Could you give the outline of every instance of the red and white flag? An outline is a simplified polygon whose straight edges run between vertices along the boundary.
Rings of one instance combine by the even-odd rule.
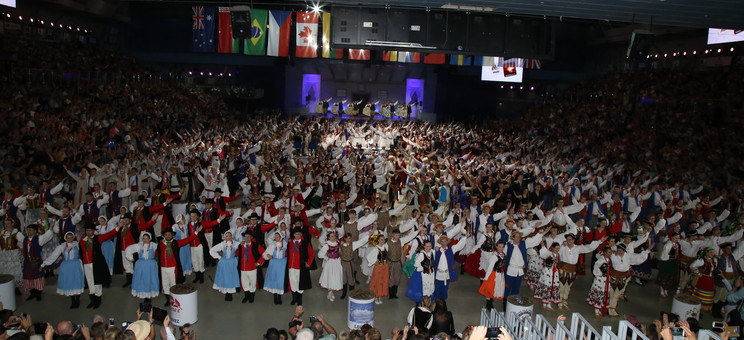
[[[291,33],[291,18],[292,12],[285,11],[269,10],[267,51],[267,55],[271,56],[288,57],[289,55],[289,45]]]
[[[232,34],[231,19],[230,7],[218,7],[218,53],[231,53],[233,48]]]
[[[319,17],[318,13],[301,11],[297,13],[296,38],[296,57],[305,58],[317,58],[317,47],[318,27]]]

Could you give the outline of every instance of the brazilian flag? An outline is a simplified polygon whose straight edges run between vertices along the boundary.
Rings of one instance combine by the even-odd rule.
[[[265,55],[266,53],[267,22],[268,10],[262,9],[253,9],[251,12],[251,18],[252,22],[251,29],[251,37],[244,40],[244,53],[248,55]]]

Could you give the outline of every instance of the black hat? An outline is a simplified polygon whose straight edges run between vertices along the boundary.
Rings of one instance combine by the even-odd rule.
[[[728,242],[724,243],[719,245],[720,249],[723,249],[727,247],[732,247],[733,245],[732,243]]]
[[[634,236],[630,233],[622,233],[622,237],[624,238],[627,237],[631,238]]]
[[[129,212],[127,212],[122,215],[122,219],[126,218],[128,219],[132,219],[132,214]]]
[[[207,198],[205,201],[205,203],[214,203],[214,199],[212,198]]]
[[[96,225],[94,223],[90,222],[85,222],[84,225],[84,229],[87,230],[96,230]]]
[[[162,233],[164,236],[167,233],[175,233],[173,229],[171,228],[167,228],[163,230]]]
[[[642,220],[641,223],[644,224],[653,224],[648,220]]]
[[[300,222],[298,223],[304,223],[303,219],[300,217],[294,217],[292,221],[293,224]]]
[[[39,225],[37,224],[29,224],[29,225],[25,227],[28,228],[36,230],[38,233],[39,227]]]
[[[146,197],[145,199],[144,195],[140,195],[137,197],[137,201],[146,201]]]
[[[252,237],[254,237],[254,236],[253,232],[248,229],[246,229],[242,234],[243,236],[247,236],[248,235]]]
[[[619,243],[617,246],[618,250],[628,251],[627,250],[627,246],[623,243]]]
[[[189,213],[192,213],[198,215],[196,216],[201,216],[201,212],[200,211],[196,209],[191,209]]]
[[[688,237],[697,236],[698,234],[697,230],[692,230],[686,233],[686,237]]]
[[[696,220],[692,220],[688,222],[688,225],[694,223],[698,224],[699,225],[703,224],[700,221]]]
[[[222,189],[218,187],[212,192],[217,193],[222,193]]]
[[[295,233],[303,233],[303,232],[302,228],[298,227],[296,227],[292,229],[292,233],[294,234]]]
[[[576,237],[575,235],[571,233],[566,233],[564,237],[566,238],[570,237],[574,239],[575,241]]]
[[[258,214],[254,212],[255,213],[253,213],[248,217],[250,218],[254,218],[259,219],[259,215]]]

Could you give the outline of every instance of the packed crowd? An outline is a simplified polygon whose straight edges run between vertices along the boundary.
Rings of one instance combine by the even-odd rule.
[[[742,142],[736,135],[743,106],[741,71],[696,73],[678,71],[610,76],[557,95],[515,121],[496,121],[487,128],[448,123],[357,121],[263,115],[239,121],[218,98],[193,89],[167,84],[127,82],[87,83],[26,83],[13,77],[4,80],[11,90],[0,93],[0,103],[7,109],[0,125],[5,141],[0,148],[4,195],[0,215],[4,215],[0,273],[11,275],[28,300],[41,300],[46,276],[57,272],[57,293],[70,297],[70,309],[79,308],[87,286],[90,308],[99,308],[112,276],[122,274],[132,295],[146,303],[163,294],[167,306],[171,287],[186,280],[203,285],[206,268],[216,266],[213,287],[229,301],[242,290],[242,303],[252,303],[260,291],[273,295],[275,305],[289,292],[292,305],[302,305],[304,291],[314,288],[309,272],[321,270],[319,284],[331,302],[364,285],[374,293],[375,302],[398,298],[398,287],[408,281],[404,295],[417,304],[406,321],[423,335],[437,329],[451,336],[457,331],[446,322],[448,290],[465,273],[480,278],[486,308],[519,292],[523,278],[543,308],[565,310],[585,299],[599,316],[616,316],[628,282],[649,283],[654,265],[658,267],[656,282],[663,297],[688,292],[702,301],[704,311],[736,310],[742,297],[739,260],[744,256],[741,169],[736,153]],[[65,69],[59,55],[37,53],[42,47],[29,40],[4,50],[3,62],[33,57],[54,69]],[[127,65],[120,56],[80,46],[80,63],[116,68]],[[571,292],[575,278],[590,274],[594,280],[590,292]]]

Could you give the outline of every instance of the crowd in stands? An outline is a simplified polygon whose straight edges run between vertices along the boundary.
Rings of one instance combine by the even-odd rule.
[[[217,96],[188,86],[133,81],[129,74],[148,71],[121,54],[73,43],[55,45],[0,35],[0,61],[8,72],[2,80],[0,131],[5,141],[0,147],[0,180],[5,191],[0,213],[5,218],[0,274],[13,275],[19,292],[40,301],[47,275],[58,273],[57,293],[71,297],[71,309],[78,308],[87,280],[91,308],[99,308],[103,291],[110,289],[111,275],[124,274],[134,297],[151,302],[163,293],[168,304],[169,287],[192,275],[194,284],[203,284],[206,268],[216,266],[214,287],[230,302],[234,293],[244,292],[243,303],[251,302],[259,291],[274,295],[275,305],[287,291],[298,306],[287,330],[267,329],[265,339],[417,339],[454,337],[457,332],[446,307],[449,285],[457,285],[457,275],[474,275],[483,282],[478,292],[486,298],[485,308],[520,292],[522,277],[545,309],[568,309],[568,305],[589,302],[598,317],[617,316],[617,305],[629,283],[648,284],[658,266],[657,282],[662,296],[688,292],[702,300],[703,310],[721,318],[725,309],[731,323],[740,323],[742,236],[744,224],[740,127],[744,118],[744,78],[741,70],[699,72],[674,70],[614,74],[553,95],[518,119],[491,121],[488,127],[448,123],[365,121],[266,115],[240,119]],[[302,293],[314,286],[308,272],[322,270],[319,284],[331,301],[367,284],[378,303],[398,297],[398,287],[409,279],[405,295],[416,303],[403,327],[384,334],[375,328],[337,331],[320,316],[307,326],[302,320]],[[125,329],[106,327],[105,319],[76,331],[84,338],[127,339],[190,338],[191,328],[154,330],[151,316],[137,314],[137,321]],[[74,327],[67,321],[52,327],[3,310],[3,327],[23,330],[7,338],[22,339],[34,333],[49,338],[67,338]],[[93,68],[122,76],[112,81],[32,81],[12,71],[34,67],[62,73]],[[573,280],[585,274],[595,281],[591,292],[571,292]],[[475,326],[458,335],[464,339],[483,339],[485,329]],[[661,320],[654,337],[666,339],[670,320]],[[157,282],[144,282],[158,272],[165,273]]]

